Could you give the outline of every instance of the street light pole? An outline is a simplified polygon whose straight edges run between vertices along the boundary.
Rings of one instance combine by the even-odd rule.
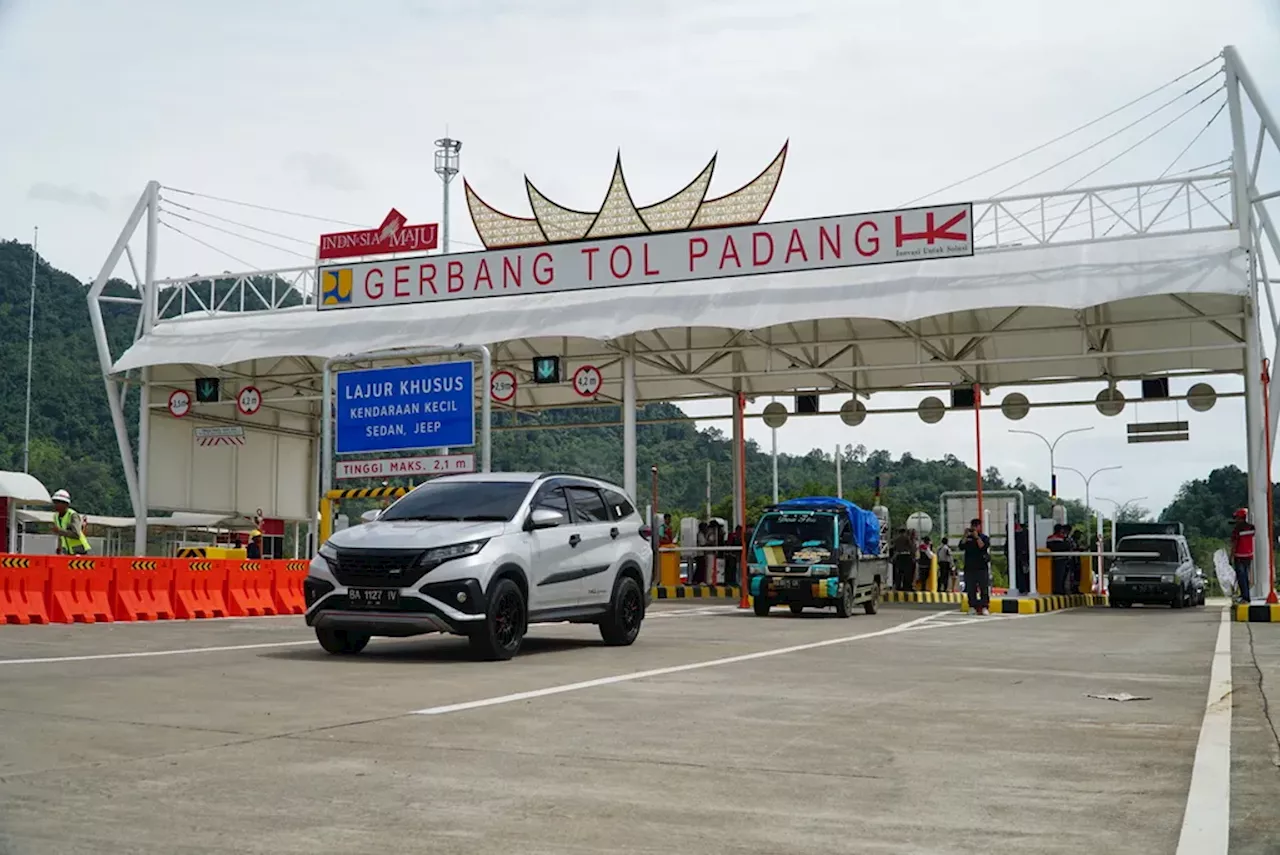
[[[1084,432],[1093,430],[1093,426],[1084,428],[1070,429],[1058,435],[1052,442],[1043,435],[1035,431],[1011,429],[1007,432],[1013,434],[1023,434],[1037,437],[1046,445],[1049,451],[1051,475],[1050,488],[1050,500],[1057,500],[1056,481],[1056,471],[1054,457],[1057,444],[1065,437],[1071,434]]]
[[[1103,467],[1098,469],[1087,475],[1079,470],[1065,466],[1057,467],[1067,471],[1072,472],[1080,476],[1085,482],[1085,502],[1086,512],[1091,511],[1090,488],[1091,482],[1096,475],[1106,471],[1122,470],[1123,466],[1117,465],[1115,466]]]
[[[1121,508],[1149,498],[1145,496],[1141,496],[1128,499],[1123,502],[1104,497],[1098,496],[1098,500],[1112,503],[1115,507],[1112,518],[1111,547],[1113,552],[1117,550],[1117,534],[1116,529],[1118,522],[1118,515]]]

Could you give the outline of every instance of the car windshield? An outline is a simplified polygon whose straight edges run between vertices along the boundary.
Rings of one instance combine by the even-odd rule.
[[[519,482],[478,481],[455,481],[439,480],[422,485],[389,507],[378,519],[386,521],[510,521],[515,515],[529,491],[530,484]]]
[[[831,561],[834,554],[834,523],[832,514],[807,511],[769,513],[764,516],[755,530],[751,546],[751,554],[756,561],[769,565],[826,563]]]
[[[1176,563],[1180,560],[1176,542],[1168,539],[1133,537],[1126,537],[1119,541],[1117,552],[1133,552],[1156,553],[1161,557],[1155,558],[1119,557],[1117,561],[1123,563],[1162,562]]]

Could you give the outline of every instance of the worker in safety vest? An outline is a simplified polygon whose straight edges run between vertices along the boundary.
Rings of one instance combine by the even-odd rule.
[[[58,538],[57,555],[82,555],[90,552],[90,546],[84,531],[84,524],[81,515],[70,507],[70,496],[66,490],[59,490],[52,495],[54,511],[53,528]]]
[[[1248,513],[1246,509],[1238,509],[1234,514],[1234,524],[1230,537],[1231,557],[1237,580],[1239,602],[1249,604],[1251,595],[1250,584],[1250,572],[1255,552],[1255,526],[1248,521]]]

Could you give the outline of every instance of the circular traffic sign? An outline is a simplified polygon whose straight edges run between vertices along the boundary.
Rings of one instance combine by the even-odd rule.
[[[260,409],[262,405],[262,396],[260,390],[254,386],[246,386],[241,388],[236,398],[236,403],[237,409],[242,415],[249,416],[256,414]]]
[[[168,409],[172,416],[176,418],[180,418],[185,416],[190,412],[192,401],[191,396],[186,390],[178,389],[171,392],[168,401]]]
[[[592,365],[584,365],[577,369],[574,374],[572,380],[574,391],[582,397],[594,397],[601,391],[603,384],[603,378],[599,369]]]
[[[501,370],[492,374],[490,384],[490,394],[494,401],[505,403],[514,399],[517,389],[517,380],[514,374],[507,370]]]

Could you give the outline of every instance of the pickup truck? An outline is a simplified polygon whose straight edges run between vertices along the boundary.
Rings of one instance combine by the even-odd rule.
[[[1205,586],[1203,574],[1195,565],[1185,537],[1180,534],[1135,534],[1122,537],[1117,544],[1117,551],[1123,553],[1151,553],[1156,557],[1118,557],[1109,570],[1109,605],[1114,608],[1129,607],[1135,603],[1150,604],[1167,604],[1175,609],[1205,605]]]

